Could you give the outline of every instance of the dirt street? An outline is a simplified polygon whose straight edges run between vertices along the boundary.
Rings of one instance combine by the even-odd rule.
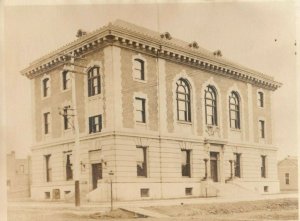
[[[171,218],[156,219],[158,218],[136,218],[134,214],[118,210],[106,213],[97,213],[89,211],[71,210],[64,210],[57,208],[41,208],[37,209],[33,208],[20,208],[14,207],[8,209],[8,221],[71,221],[112,220],[129,221],[127,220],[159,221],[175,221],[194,220],[205,221],[220,220],[227,221],[242,220],[246,221],[251,220],[298,220],[298,199],[273,199],[271,200],[263,200],[243,202],[226,203],[200,204],[172,206],[150,207],[145,207],[145,209],[168,215]]]

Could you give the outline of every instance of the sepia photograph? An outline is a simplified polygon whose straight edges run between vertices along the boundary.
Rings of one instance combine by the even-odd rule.
[[[1,99],[1,139],[0,165],[1,183],[0,221],[91,221],[95,220],[138,221],[183,221],[187,220],[218,221],[298,220],[298,162],[299,84],[297,74],[299,70],[299,50],[300,4],[296,1],[239,0],[235,1],[182,0],[112,1],[36,1],[9,0],[1,2]]]

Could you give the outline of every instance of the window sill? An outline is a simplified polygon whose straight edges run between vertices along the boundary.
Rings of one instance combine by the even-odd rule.
[[[230,131],[235,132],[242,132],[242,130],[240,129],[234,128],[230,128]]]
[[[139,122],[135,122],[135,126],[140,127],[142,127],[146,129],[147,127],[147,123]]]
[[[266,138],[259,138],[259,143],[264,144],[266,144]]]
[[[47,133],[49,134],[43,134],[43,140],[47,140],[51,139],[51,133]]]
[[[50,98],[50,95],[44,97],[43,95],[41,98],[42,101],[48,99],[46,98]]]
[[[68,89],[61,89],[61,91],[62,93],[71,91],[71,88],[66,88]]]
[[[70,129],[63,129],[63,135],[65,136],[69,136],[73,134],[72,132],[72,128],[68,128]]]
[[[179,124],[188,125],[192,125],[192,122],[190,121],[177,120],[178,125]]]
[[[91,96],[87,96],[88,101],[98,100],[102,99],[102,94],[101,93],[96,95]]]
[[[146,84],[147,82],[147,80],[143,80],[135,78],[132,79],[137,82]]]
[[[101,133],[101,131],[98,131],[94,132],[89,132],[88,135],[91,135]]]

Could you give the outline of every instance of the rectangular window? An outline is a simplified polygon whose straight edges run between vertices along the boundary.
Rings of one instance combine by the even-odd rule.
[[[52,170],[51,159],[51,155],[45,155],[44,158],[45,156],[46,171],[46,182],[51,182],[52,180]]]
[[[141,198],[142,197],[149,197],[149,189],[147,188],[144,188],[140,189]]]
[[[63,90],[66,90],[70,88],[71,87],[71,83],[70,74],[68,71],[64,71],[62,74],[62,82]]]
[[[45,199],[50,199],[50,192],[45,192]]]
[[[49,134],[50,132],[50,112],[47,112],[43,114],[44,118],[44,134]]]
[[[135,98],[136,100],[136,121],[139,122],[144,123],[146,122],[146,118],[145,103],[146,100],[142,98]]]
[[[240,179],[241,175],[241,153],[234,153],[235,158],[234,165],[234,173],[235,177],[239,177]]]
[[[258,92],[258,106],[260,107],[264,107],[264,96],[263,92]]]
[[[185,188],[185,195],[192,195],[192,192],[193,188]]]
[[[141,80],[145,80],[144,71],[144,61],[143,61],[140,59],[134,59],[134,65],[133,63],[134,67],[133,69],[134,71],[134,78],[137,79]]]
[[[190,162],[190,152],[192,151],[188,150],[181,150],[181,154],[182,162],[181,161],[182,167],[182,176],[187,177],[191,177]]]
[[[266,156],[262,155],[261,158],[261,176],[262,178],[266,178]]]
[[[261,139],[265,138],[265,122],[263,120],[259,120],[259,128],[260,138],[263,138]]]
[[[63,109],[63,116],[64,126],[64,130],[67,130],[71,128],[70,119],[72,117],[69,110],[70,110],[70,106],[65,106]]]
[[[137,154],[137,176],[140,177],[147,177],[147,147],[143,147],[139,146],[136,148]]]
[[[70,153],[68,153],[64,156],[66,156],[65,160],[66,160],[65,164],[66,172],[66,180],[72,180],[73,178],[73,165],[72,154]]]
[[[50,79],[49,78],[45,78],[42,82],[43,92],[43,97],[45,97],[49,96],[50,86]]]
[[[288,185],[290,184],[289,175],[289,173],[285,173],[285,184]]]
[[[102,115],[98,115],[90,117],[89,118],[89,132],[90,134],[93,133],[101,132],[102,128]]]
[[[9,180],[7,180],[7,186],[10,187],[11,183],[11,181]]]

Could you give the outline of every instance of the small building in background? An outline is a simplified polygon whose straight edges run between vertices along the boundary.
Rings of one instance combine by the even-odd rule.
[[[31,166],[31,161],[30,157],[25,158],[21,159],[16,159],[15,153],[13,150],[11,153],[7,154],[7,191],[8,199],[21,198],[31,197],[30,196],[30,187],[31,179],[30,177],[31,171],[30,164]]]
[[[297,157],[289,156],[284,159],[278,162],[278,178],[280,182],[280,190],[283,191],[298,191],[298,162]]]

